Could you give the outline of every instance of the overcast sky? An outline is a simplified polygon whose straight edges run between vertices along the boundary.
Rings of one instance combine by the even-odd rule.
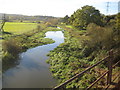
[[[109,9],[108,14],[114,14],[118,12],[118,1],[120,1],[120,0],[0,0],[0,13],[16,14],[33,15],[44,15],[48,16],[63,17],[66,15],[70,15],[69,16],[75,11],[85,5],[91,5],[95,7],[95,8],[100,10],[101,13],[106,14],[107,14],[106,9],[107,9],[106,5],[107,7],[107,2],[111,2],[109,4]]]

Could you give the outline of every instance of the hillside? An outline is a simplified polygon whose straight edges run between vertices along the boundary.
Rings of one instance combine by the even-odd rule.
[[[40,16],[42,15],[34,16],[30,16],[17,14],[5,14],[5,18],[6,18],[7,21],[49,21],[51,19],[59,19],[59,18],[51,16]],[[3,13],[0,13],[0,20],[2,20],[2,16],[4,15]]]

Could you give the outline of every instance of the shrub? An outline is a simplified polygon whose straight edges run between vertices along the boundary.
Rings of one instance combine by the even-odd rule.
[[[95,50],[96,48],[100,49],[104,49],[109,50],[114,46],[115,42],[114,38],[112,37],[114,37],[113,34],[113,30],[111,28],[107,27],[102,27],[96,25],[96,24],[90,23],[92,24],[89,24],[87,28],[88,32],[87,31],[89,39],[88,43],[87,43],[89,47],[91,46],[92,47],[96,47]]]
[[[20,48],[19,43],[16,43],[18,42],[13,39],[10,39],[5,41],[2,43],[3,48],[2,46],[2,48],[4,52],[7,52],[13,54],[11,55],[15,55],[18,54],[21,50],[21,46]]]

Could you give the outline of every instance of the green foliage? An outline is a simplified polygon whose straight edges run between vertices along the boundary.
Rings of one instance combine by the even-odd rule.
[[[60,19],[54,18],[50,18],[52,19],[48,19],[48,21],[46,22],[48,22],[52,25],[54,26],[58,24],[58,20]]]
[[[117,21],[116,22],[118,23],[116,23],[119,30],[120,30],[120,13],[118,13],[117,16]]]
[[[79,45],[79,41],[75,38],[74,37],[70,37],[70,36],[69,32],[65,31],[64,30],[65,38],[66,36],[65,43],[59,45],[58,47],[51,51],[50,52],[48,55],[50,57],[47,61],[47,64],[48,62],[51,66],[50,69],[53,74],[54,77],[60,81],[60,83],[64,82],[72,77],[78,73],[79,73],[84,70],[91,64],[92,60],[90,62],[90,59],[91,57],[88,58],[87,55],[85,59],[84,54],[90,53],[88,52],[83,52],[83,50],[81,46]],[[65,87],[67,88],[79,88],[84,87],[84,88],[89,84],[94,80],[95,80],[95,75],[93,74],[89,74],[89,78],[86,74],[86,78],[85,76],[81,78],[77,79],[74,81],[70,83]],[[86,84],[87,82],[88,84]]]
[[[3,67],[2,68],[3,72],[12,66],[14,66],[16,62],[15,58],[16,60],[18,57],[19,52],[20,53],[22,49],[21,48],[18,44],[18,42],[13,39],[10,39],[6,41],[3,41],[3,43],[2,47],[3,45],[2,50],[3,48],[2,53],[3,51],[2,56],[2,65]]]
[[[18,41],[13,40],[15,39],[9,39],[11,40],[3,41],[3,47],[2,48],[4,52],[7,52],[12,54],[13,56],[17,54],[21,51],[21,49],[17,42]]]
[[[116,43],[117,41],[116,47],[119,47],[120,49],[120,13],[117,14],[116,25],[116,29],[114,29],[114,35],[115,37],[114,36]]]
[[[40,23],[44,21],[49,21],[51,18],[51,20],[54,19],[52,20],[56,19],[60,19],[55,17],[49,16],[40,16],[42,15],[32,16],[23,15],[13,14],[5,14],[5,20],[8,22],[26,22],[30,23],[31,22],[36,23]],[[0,13],[0,17],[1,16],[4,14]]]
[[[88,43],[87,41],[88,46],[94,48],[92,47],[97,47],[94,49],[100,49],[109,50],[115,47],[118,47],[116,46],[119,42],[120,41],[116,40],[118,37],[119,36],[114,34],[117,32],[113,30],[115,29],[108,27],[101,27],[94,24],[89,24],[87,28],[87,33],[89,38]]]
[[[2,43],[3,43],[2,47],[2,51],[0,51],[4,54],[2,56],[3,66],[4,64],[3,71],[4,71],[13,66],[17,64],[14,63],[18,62],[17,58],[20,58],[17,56],[19,56],[18,54],[23,51],[28,50],[26,49],[31,48],[39,45],[43,45],[53,43],[55,42],[52,39],[48,38],[44,38],[45,36],[45,32],[55,30],[53,31],[57,30],[61,30],[59,29],[58,29],[54,27],[55,28],[51,27],[51,29],[49,26],[49,28],[42,24],[39,24],[36,28],[36,29],[31,30],[27,30],[22,32],[22,29],[20,34],[18,30],[18,33],[17,30],[13,30],[12,32],[10,31],[11,33],[15,33],[13,34],[8,34],[9,32],[8,33],[4,33],[3,35],[3,39]],[[18,27],[23,28],[19,26],[21,26],[19,22],[19,25],[17,24]],[[12,27],[13,26],[9,27],[12,28]],[[22,22],[21,24],[23,24]],[[27,23],[26,25],[28,25]],[[7,25],[6,27],[8,27]],[[14,26],[14,23],[13,24]]]
[[[69,24],[69,20],[68,22],[69,16],[67,15],[63,18],[63,22],[67,24]]]
[[[116,22],[115,18],[116,20],[116,15],[106,15],[108,16],[104,16],[104,24],[106,25],[110,25],[114,26]]]
[[[98,24],[96,25],[101,25],[102,27],[102,17],[98,9],[97,11],[94,7],[86,5],[87,6],[83,6],[82,9],[78,9],[77,11],[73,13],[73,16],[72,14],[69,20],[70,24],[71,24],[76,27],[83,29],[85,29],[86,28],[88,24],[93,23]]]
[[[93,23],[91,23],[87,25],[87,30],[81,30],[77,29],[72,26],[68,25],[64,26],[62,23],[62,27],[64,30],[65,42],[61,44],[56,48],[49,53],[48,55],[50,58],[46,61],[51,65],[50,69],[53,74],[54,77],[60,81],[60,83],[65,82],[65,81],[70,79],[70,78],[86,69],[88,67],[94,64],[108,55],[108,53],[107,53],[110,49],[114,49],[114,50],[118,49],[118,46],[116,46],[119,42],[117,38],[119,37],[116,34],[115,36],[116,31],[115,29],[107,26],[103,27],[97,25]],[[105,62],[99,65],[95,68],[89,71],[80,78],[74,80],[68,84],[67,83],[66,88],[85,88],[98,78],[107,68],[107,63]],[[105,85],[105,79],[103,79],[94,87],[101,87],[98,85]],[[117,56],[116,54],[115,59],[115,61],[118,61],[119,55]]]

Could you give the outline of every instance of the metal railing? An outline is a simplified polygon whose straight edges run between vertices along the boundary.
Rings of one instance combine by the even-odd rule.
[[[113,65],[113,62],[114,54],[118,53],[118,50],[117,52],[113,52],[113,50],[110,50],[109,53],[109,55],[105,57],[105,58],[93,65],[87,68],[83,71],[81,73],[77,74],[68,80],[61,84],[53,88],[53,90],[59,89],[62,88],[69,83],[77,78],[81,77],[82,75],[83,77],[83,74],[90,70],[101,63],[105,61],[109,62],[108,63],[108,70],[104,72],[101,76],[97,78],[98,79],[94,81],[91,85],[86,88],[87,90],[94,86],[98,81],[100,81],[107,73],[107,86],[108,86],[111,84],[112,80],[112,70],[119,62],[120,64],[120,60],[116,63]]]

